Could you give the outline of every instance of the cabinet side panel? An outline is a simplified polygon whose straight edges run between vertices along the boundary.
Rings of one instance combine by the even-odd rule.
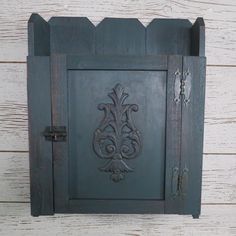
[[[33,216],[53,214],[53,196],[52,173],[52,145],[50,141],[46,141],[43,135],[44,128],[51,125],[50,78],[49,57],[28,57],[27,60],[28,72],[27,81],[28,97],[29,131],[30,168],[30,176],[31,184],[30,182],[31,194],[31,213]]]
[[[48,56],[50,51],[49,38],[49,24],[39,15],[35,13],[33,13],[30,18],[28,22],[28,51],[30,56]]]
[[[193,25],[191,29],[191,55],[196,56],[205,56],[205,26],[203,18],[197,18],[197,19]]]
[[[180,181],[181,209],[182,214],[191,214],[196,217],[200,216],[201,200],[202,165],[203,141],[204,113],[205,87],[205,66],[206,62],[204,57],[183,57],[183,77],[185,85],[184,90],[184,96],[182,99],[182,127],[181,150],[181,167],[180,174],[181,178]]]

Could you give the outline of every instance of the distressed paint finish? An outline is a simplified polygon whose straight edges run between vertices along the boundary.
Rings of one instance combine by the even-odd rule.
[[[28,34],[29,56],[27,61],[28,71],[28,95],[31,196],[32,215],[49,214],[53,211],[57,213],[79,212],[90,213],[165,213],[191,214],[196,218],[200,213],[200,203],[202,162],[203,118],[205,91],[205,58],[199,58],[205,54],[205,27],[203,18],[197,18],[193,26],[188,19],[153,19],[151,23],[145,27],[137,19],[105,18],[95,28],[86,17],[53,17],[47,22],[40,15],[33,13],[28,22]],[[143,153],[149,159],[141,158],[133,162],[138,172],[115,188],[107,183],[99,173],[92,171],[97,165],[96,161],[90,161],[91,153],[91,146],[88,142],[93,120],[96,116],[93,110],[87,110],[86,107],[94,107],[94,98],[99,100],[97,92],[93,93],[92,87],[96,85],[96,92],[105,86],[115,86],[110,83],[127,83],[129,80],[128,88],[136,88],[132,97],[142,103],[144,109],[136,119],[144,138]],[[141,137],[133,124],[129,115],[130,111],[138,111],[138,105],[123,105],[123,100],[126,96],[119,84],[109,94],[115,106],[101,104],[99,108],[114,115],[114,123],[103,124],[114,130],[115,134],[103,134],[104,130],[99,128],[95,133],[93,145],[95,153],[103,158],[102,148],[107,152],[105,158],[112,158],[111,162],[106,164],[103,170],[111,173],[112,181],[117,182],[124,178],[123,172],[134,172],[122,158],[133,159],[141,150]],[[50,124],[54,126],[66,126],[70,137],[62,142],[45,142],[42,132]],[[121,129],[119,124],[123,119],[121,108],[125,106],[128,110],[125,116],[130,123],[126,123],[126,129],[131,127],[132,134],[125,139],[120,137]],[[180,79],[181,98],[175,100],[174,79]],[[187,60],[191,60],[190,76],[186,76],[186,69],[176,78],[176,72],[183,69]],[[188,175],[192,177],[187,188],[189,192],[188,200],[183,199],[185,179]],[[190,173],[184,172],[183,167],[192,159],[197,161]],[[93,70],[102,70],[94,84],[90,79]],[[84,91],[92,90],[89,98],[79,89],[82,85]],[[190,153],[189,145],[197,145],[196,151]],[[41,88],[44,92],[44,96],[40,97],[39,80],[42,84]],[[84,120],[84,115],[91,118],[91,125]],[[83,78],[78,70],[87,70]],[[190,112],[184,112],[187,105],[192,108]],[[185,203],[194,205],[188,208],[182,207]],[[150,184],[154,181],[156,188],[153,189]],[[155,81],[151,70],[156,71]],[[104,122],[112,117],[105,116]],[[149,170],[148,174],[144,169],[146,165]],[[76,91],[81,97],[73,95]],[[80,110],[74,106],[85,107]],[[105,146],[101,147],[100,138]],[[143,102],[138,91],[143,95]],[[198,125],[198,132],[193,131]],[[131,145],[127,143],[132,137]],[[191,83],[195,84],[191,91]],[[164,109],[168,110],[168,118]],[[190,89],[192,102],[190,102]],[[74,86],[70,86],[73,80]],[[145,87],[146,91],[140,91]]]

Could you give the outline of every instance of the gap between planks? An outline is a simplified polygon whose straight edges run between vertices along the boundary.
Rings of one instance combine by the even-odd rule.
[[[0,153],[29,153],[29,151],[27,150],[0,150]],[[226,153],[220,152],[222,153],[203,153],[203,155],[236,155],[236,153]]]
[[[29,153],[29,151],[27,150],[0,150],[0,153]]]
[[[221,206],[236,206],[236,203],[201,203],[202,207],[203,205],[206,206],[218,206],[216,205]],[[30,201],[0,201],[0,204],[13,204],[17,203],[24,204],[30,204]]]
[[[212,67],[236,67],[236,64],[208,64],[205,66]],[[0,64],[9,64],[7,63],[12,64],[26,64],[26,61],[0,61]]]

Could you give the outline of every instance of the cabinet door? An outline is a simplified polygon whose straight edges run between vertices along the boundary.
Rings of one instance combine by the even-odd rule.
[[[67,130],[67,137],[65,142],[53,142],[55,212],[137,213],[148,212],[163,212],[175,206],[176,198],[170,199],[175,193],[178,184],[173,175],[179,167],[179,119],[179,105],[174,101],[175,95],[174,91],[176,75],[174,60],[170,63],[172,70],[168,69],[167,57],[144,57],[138,58],[130,57],[83,57],[55,55],[51,58],[52,80],[52,121],[54,126],[65,126]]]

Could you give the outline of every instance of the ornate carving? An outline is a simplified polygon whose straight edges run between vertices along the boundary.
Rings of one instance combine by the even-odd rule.
[[[113,103],[109,103],[105,104],[103,103],[98,105],[98,109],[104,111],[104,117],[99,126],[94,132],[93,143],[93,147],[95,152],[100,158],[104,159],[108,159],[108,161],[103,167],[99,168],[102,171],[111,173],[111,178],[114,182],[118,182],[124,178],[124,173],[134,171],[126,164],[124,160],[132,159],[136,157],[140,153],[141,149],[141,137],[140,133],[136,128],[132,119],[131,112],[138,112],[138,105],[134,104],[124,104],[124,102],[129,95],[124,92],[124,88],[119,84],[116,84],[112,92],[107,95],[112,99]]]

